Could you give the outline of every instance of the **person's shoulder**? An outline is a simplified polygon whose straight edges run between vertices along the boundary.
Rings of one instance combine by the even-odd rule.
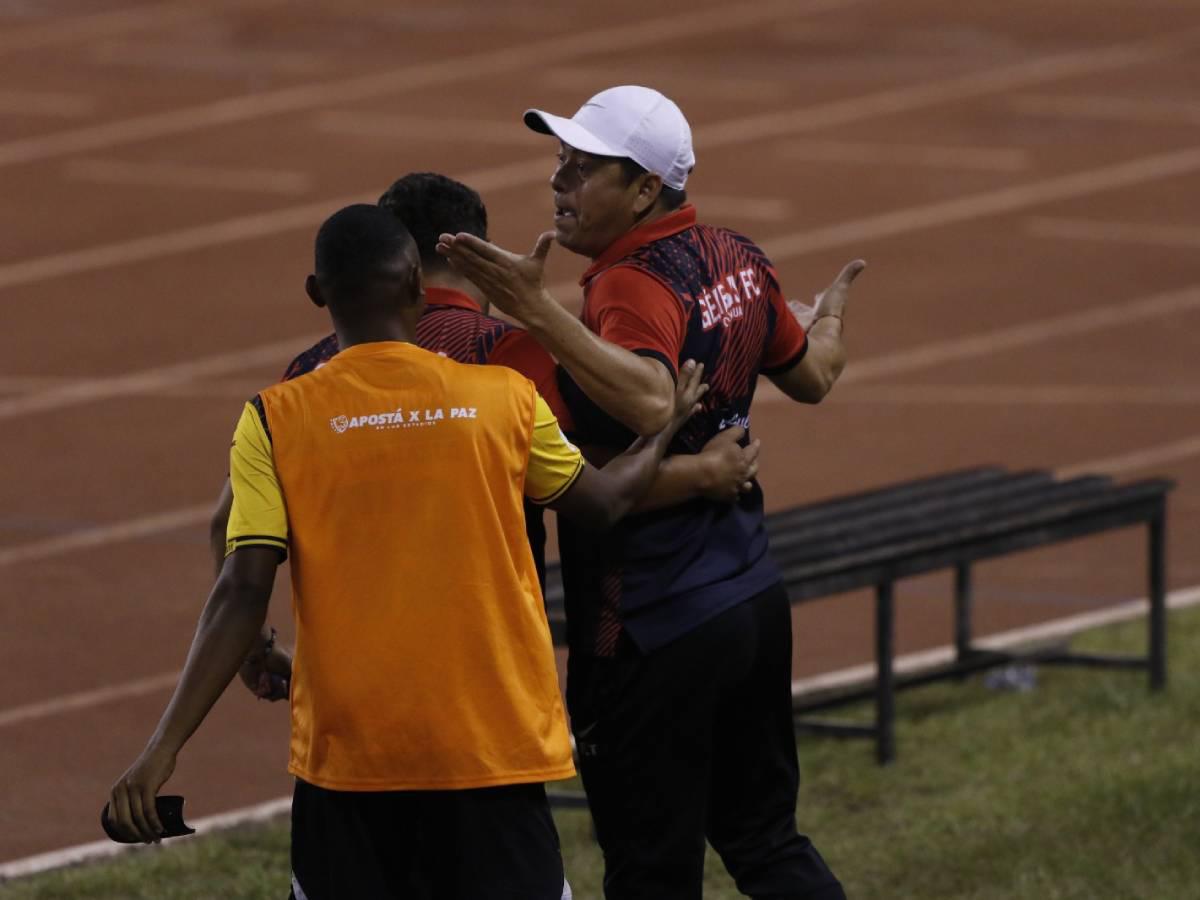
[[[698,238],[706,238],[712,241],[733,243],[761,255],[765,255],[764,251],[753,238],[735,229],[725,226],[703,223],[698,223],[694,228]]]
[[[296,356],[288,365],[281,380],[289,381],[319,369],[339,352],[339,344],[336,334],[330,334]]]

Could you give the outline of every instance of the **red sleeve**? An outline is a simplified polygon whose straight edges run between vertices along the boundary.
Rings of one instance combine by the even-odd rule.
[[[780,292],[777,288],[770,288],[769,293],[769,301],[775,309],[775,322],[765,356],[760,371],[766,375],[782,374],[799,363],[807,351],[808,345],[806,332],[793,316]]]
[[[539,393],[550,408],[565,430],[569,430],[571,418],[558,384],[558,366],[553,357],[524,329],[515,328],[506,332],[497,342],[487,360],[487,364],[506,366],[533,381]]]
[[[682,305],[673,293],[651,275],[628,266],[617,266],[601,274],[593,283],[588,292],[584,313],[584,322],[603,339],[638,354],[662,361],[675,378],[686,331],[686,315]]]

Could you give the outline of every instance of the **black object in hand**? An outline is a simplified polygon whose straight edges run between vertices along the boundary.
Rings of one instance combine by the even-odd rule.
[[[165,795],[156,797],[156,812],[165,831],[159,837],[166,838],[183,836],[195,833],[195,829],[191,828],[184,822],[183,815],[184,798],[179,795]],[[109,816],[109,804],[105,803],[101,816],[101,825],[106,835],[116,843],[143,843],[139,838],[128,839],[119,835],[115,830]]]

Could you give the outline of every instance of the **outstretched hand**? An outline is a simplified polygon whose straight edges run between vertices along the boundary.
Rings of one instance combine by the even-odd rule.
[[[539,303],[553,302],[544,291],[545,262],[554,238],[554,232],[548,230],[539,236],[531,253],[524,256],[510,252],[478,237],[465,233],[440,235],[437,251],[481,290],[491,303],[517,320],[527,323]]]
[[[845,265],[830,286],[816,296],[814,320],[826,316],[834,316],[840,319],[844,319],[844,311],[848,300],[850,286],[866,266],[865,260],[857,259]]]
[[[792,316],[806,331],[811,328],[818,318],[829,316],[844,320],[845,310],[847,303],[851,284],[866,267],[865,261],[857,259],[845,265],[831,284],[814,298],[814,303],[810,306],[797,300],[788,300],[787,304]]]

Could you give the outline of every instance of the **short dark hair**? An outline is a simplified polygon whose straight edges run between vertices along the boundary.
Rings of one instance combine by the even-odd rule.
[[[660,201],[665,209],[673,211],[678,209],[687,202],[686,190],[673,188],[663,183],[659,197]],[[635,178],[647,173],[647,169],[632,159],[625,157],[618,158],[626,183],[630,184]]]
[[[435,268],[443,266],[447,263],[435,250],[440,234],[466,232],[487,241],[487,215],[486,208],[479,193],[461,183],[438,173],[420,172],[406,175],[395,182],[379,199],[378,206],[389,211],[406,225],[415,243],[424,268]]]
[[[314,241],[315,273],[319,282],[337,299],[349,299],[368,290],[377,282],[397,276],[397,264],[409,258],[415,263],[415,247],[409,231],[398,218],[377,206],[356,204],[344,208],[330,216],[321,226]]]

